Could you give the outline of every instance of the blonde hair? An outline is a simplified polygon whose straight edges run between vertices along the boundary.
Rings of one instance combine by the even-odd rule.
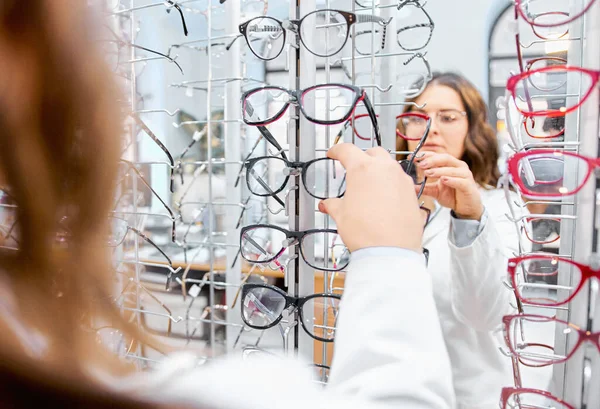
[[[60,0],[5,0],[0,3],[0,155],[0,173],[17,205],[19,251],[0,253],[0,280],[15,296],[12,301],[16,319],[31,333],[38,333],[45,342],[41,360],[56,373],[85,374],[90,367],[113,372],[119,367],[117,358],[97,345],[95,332],[83,330],[91,316],[102,322],[111,322],[126,333],[159,350],[159,343],[125,322],[116,306],[111,302],[113,273],[105,245],[118,162],[121,112],[115,102],[119,94],[102,56],[92,40],[89,15],[84,1]],[[28,351],[0,316],[0,327],[5,335],[0,338],[0,350],[4,356],[25,357]],[[56,234],[66,228],[69,234],[67,247],[56,246]]]

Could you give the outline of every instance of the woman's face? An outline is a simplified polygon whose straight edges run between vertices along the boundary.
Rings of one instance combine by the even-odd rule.
[[[420,152],[429,151],[439,153],[447,153],[457,158],[461,158],[464,152],[464,147],[469,125],[464,106],[458,93],[447,86],[432,84],[426,88],[424,92],[417,98],[416,104],[420,105],[427,104],[423,109],[416,109],[412,111],[423,113],[427,115],[431,118],[432,122],[429,134],[425,143]],[[413,151],[419,142],[418,140],[408,140],[408,150]],[[410,136],[411,131],[407,126],[406,133]]]

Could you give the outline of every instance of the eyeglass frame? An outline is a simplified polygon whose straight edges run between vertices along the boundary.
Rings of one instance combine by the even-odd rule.
[[[531,20],[524,9],[523,3],[525,3],[528,1],[519,0],[515,0],[515,8],[517,9],[517,13],[530,25],[533,27],[559,27],[565,25],[574,21],[584,15],[593,5],[595,0],[591,0],[585,8],[578,13],[573,16],[569,15],[569,19],[559,24],[545,24],[535,23],[535,17]]]
[[[535,149],[516,153],[509,158],[507,162],[507,168],[512,180],[517,186],[523,195],[529,197],[552,198],[561,198],[575,195],[583,188],[596,168],[600,167],[600,158],[592,158],[580,155],[573,152],[555,149]],[[563,194],[558,194],[534,192],[527,188],[519,175],[519,164],[522,159],[531,156],[544,155],[551,159],[553,154],[559,154],[563,156],[575,157],[586,162],[588,168],[586,176],[579,179],[576,189]]]
[[[298,35],[300,41],[310,53],[318,57],[330,57],[338,53],[343,49],[347,42],[350,34],[350,29],[353,24],[367,22],[376,23],[385,28],[389,22],[378,16],[357,14],[345,11],[334,9],[323,9],[310,12],[300,19],[294,19],[282,21],[276,18],[269,16],[257,16],[239,25],[239,30],[240,34],[234,38],[228,46],[229,49],[232,43],[243,36],[251,51],[258,59],[265,61],[270,61],[275,59],[281,55],[285,47],[287,37],[285,23],[291,31]],[[306,44],[302,36],[300,28],[304,19],[313,14],[323,12],[336,12],[344,17],[346,24],[346,37],[343,43],[338,50],[331,54],[320,55],[311,50]],[[252,21],[267,18],[277,22],[283,34],[283,40],[281,49],[273,58],[265,58],[257,54],[253,49],[247,36],[247,32],[248,26]]]
[[[513,395],[520,394],[533,394],[542,396],[549,399],[553,400],[563,406],[564,406],[564,409],[576,409],[575,407],[567,403],[561,399],[553,395],[549,392],[541,390],[529,388],[504,387],[501,392],[500,405],[500,409],[511,409],[513,408],[508,406],[508,402],[509,398]]]
[[[272,119],[252,122],[247,120],[244,114],[242,116],[243,121],[248,125],[257,126],[264,126],[272,123],[280,119],[285,113],[291,104],[297,105],[307,120],[314,123],[322,125],[333,125],[342,123],[348,120],[353,114],[359,102],[362,101],[372,121],[378,146],[381,146],[381,136],[375,111],[365,90],[353,85],[338,83],[329,83],[325,84],[319,84],[300,90],[290,90],[286,88],[277,86],[269,86],[256,88],[243,93],[241,98],[242,108],[242,113],[247,112],[248,104],[252,110],[253,108],[247,99],[253,94],[265,90],[272,89],[282,91],[288,94],[291,98]],[[344,88],[355,93],[356,96],[351,104],[353,106],[343,118],[339,120],[321,120],[310,117],[304,109],[302,102],[302,95],[315,89],[325,87],[335,87]]]
[[[312,229],[300,231],[291,231],[272,224],[252,224],[254,225],[243,226],[240,232],[240,250],[242,258],[251,263],[260,264],[268,264],[279,259],[285,250],[293,245],[298,245],[301,257],[310,267],[320,271],[331,272],[338,271],[342,271],[347,267],[349,263],[344,265],[340,268],[330,268],[314,266],[308,262],[302,248],[302,244],[304,237],[318,233],[333,234],[339,234],[336,229]],[[294,242],[281,248],[276,255],[268,259],[258,261],[249,259],[244,256],[243,244],[244,236],[247,232],[259,228],[272,229],[280,231],[286,235],[286,240],[293,238]]]
[[[514,349],[509,336],[511,322],[515,319],[529,318],[536,319],[547,322],[550,321],[563,324],[567,326],[578,333],[577,341],[576,343],[568,354],[561,358],[548,363],[544,366],[559,364],[563,363],[569,360],[581,346],[586,341],[590,342],[597,347],[599,354],[600,352],[600,332],[593,332],[579,328],[577,325],[554,317],[532,314],[518,314],[514,315],[507,315],[502,318],[503,327],[505,340],[510,351],[513,355],[519,357],[519,354]],[[526,358],[534,361],[536,360],[533,358]]]
[[[533,305],[548,307],[558,307],[569,303],[575,298],[589,279],[595,278],[600,281],[600,270],[595,271],[590,266],[556,255],[540,253],[536,255],[529,255],[514,257],[509,259],[507,269],[515,295],[523,302]],[[556,261],[556,263],[568,264],[572,268],[577,268],[581,274],[581,280],[579,284],[565,300],[563,301],[553,303],[537,304],[522,295],[518,288],[516,275],[518,274],[517,267],[523,262],[528,260],[549,260]]]
[[[312,194],[307,187],[306,174],[308,168],[319,161],[325,161],[338,162],[330,158],[318,158],[305,162],[296,162],[290,161],[286,158],[274,156],[263,156],[261,157],[256,157],[249,160],[245,163],[247,169],[247,176],[248,174],[258,161],[270,159],[276,159],[284,162],[287,169],[300,170],[301,179],[306,191],[310,196],[320,200],[324,200],[333,197],[322,197]],[[287,175],[280,188],[266,194],[259,194],[254,192],[250,185],[250,179],[246,176],[246,180],[249,191],[255,195],[261,197],[270,197],[284,190],[291,176],[299,176],[292,171]],[[344,192],[334,197],[335,198],[342,198],[346,190],[344,188]]]
[[[418,8],[421,9],[429,21],[429,23],[424,23],[416,24],[399,28],[396,33],[396,39],[399,47],[406,51],[412,52],[421,50],[425,48],[430,43],[435,25],[431,17],[424,8],[424,5],[417,0],[408,0],[403,2],[399,2],[397,8],[398,12],[402,8],[408,5],[413,5]],[[418,48],[407,48],[403,47],[398,38],[399,32],[417,28],[423,28],[426,27],[430,27],[429,36],[425,44]]]
[[[511,94],[515,100],[518,100],[516,87],[519,82],[535,75],[547,72],[562,70],[566,73],[569,72],[578,72],[582,74],[588,74],[591,78],[591,86],[584,95],[580,97],[578,103],[563,110],[553,109],[548,109],[535,112],[531,106],[529,111],[525,111],[517,104],[515,104],[518,110],[525,116],[544,116],[551,117],[564,116],[569,113],[573,112],[582,106],[592,93],[600,80],[600,71],[567,65],[557,65],[524,72],[512,76],[508,78],[506,88]],[[530,106],[530,100],[528,97],[528,105]],[[527,92],[525,86],[525,94]]]
[[[241,301],[243,306],[246,295],[254,288],[262,288],[275,291],[285,299],[286,303],[282,311],[276,320],[267,326],[258,326],[252,325],[245,320],[242,306],[241,317],[244,324],[251,328],[261,330],[269,329],[280,323],[283,318],[283,312],[291,306],[294,306],[298,312],[301,324],[306,333],[313,339],[323,342],[334,342],[334,340],[319,337],[311,333],[305,325],[302,310],[303,305],[315,298],[332,298],[341,301],[341,297],[339,294],[329,293],[317,293],[302,297],[295,297],[291,296],[279,288],[268,284],[251,283],[247,283],[242,286],[242,292]]]

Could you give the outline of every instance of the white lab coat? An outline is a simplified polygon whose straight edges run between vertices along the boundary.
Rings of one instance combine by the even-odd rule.
[[[338,409],[392,409],[450,409],[455,407],[449,360],[445,349],[431,288],[431,281],[420,255],[413,253],[407,257],[401,255],[371,256],[355,259],[349,267],[337,325],[335,353],[328,385],[325,389],[312,381],[314,370],[297,361],[271,358],[245,360],[231,356],[220,362],[212,362],[198,367],[192,357],[184,354],[166,360],[158,370],[150,374],[138,375],[129,382],[114,382],[112,386],[130,393],[134,390],[143,397],[171,403],[181,403],[200,408],[245,409],[317,408]]]
[[[511,361],[497,349],[504,344],[500,329],[502,316],[515,313],[515,295],[502,283],[507,277],[507,261],[518,249],[518,234],[514,224],[507,219],[505,214],[510,214],[503,189],[480,189],[483,204],[487,210],[488,218],[479,236],[467,247],[457,248],[449,239],[449,230],[452,217],[448,208],[442,208],[425,229],[422,245],[430,250],[428,269],[433,281],[433,290],[447,349],[450,357],[458,409],[497,409],[502,386],[513,385]]]

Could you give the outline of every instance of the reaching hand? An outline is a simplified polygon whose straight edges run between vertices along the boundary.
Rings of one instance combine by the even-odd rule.
[[[331,216],[336,223],[338,231],[348,249],[352,251],[369,247],[389,246],[405,248],[421,252],[423,223],[417,199],[413,189],[413,181],[391,157],[387,151],[379,147],[370,149],[364,152],[354,145],[345,143],[333,146],[328,152],[328,157],[340,161],[346,170],[346,191],[344,197],[324,200],[319,205],[319,210]]]

